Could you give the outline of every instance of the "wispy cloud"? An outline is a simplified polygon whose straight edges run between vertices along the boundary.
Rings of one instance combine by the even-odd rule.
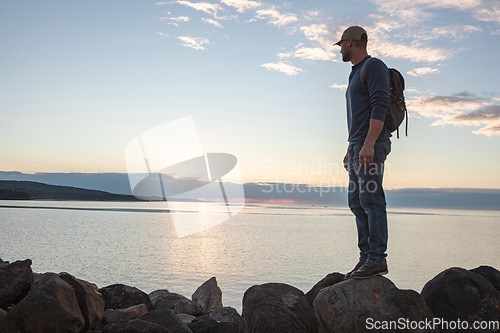
[[[500,136],[500,124],[493,124],[484,127],[476,131],[473,131],[474,134],[489,136]]]
[[[485,1],[486,5],[482,7],[475,9],[474,14],[475,18],[481,21],[491,22],[495,22],[500,23],[500,5],[498,1],[492,0],[488,1]]]
[[[430,20],[442,14],[442,10],[469,13],[471,18],[479,21],[500,22],[500,5],[497,0],[414,0],[409,2],[405,0],[396,0],[389,2],[382,0],[370,0],[375,6],[373,13],[366,18],[366,22],[361,22],[369,33],[369,42],[370,54],[385,59],[405,60],[423,65],[407,72],[410,76],[419,77],[439,72],[438,66],[444,61],[448,61],[464,50],[463,43],[456,43],[482,32],[483,28],[470,22],[463,24],[456,22],[434,24],[440,20]],[[202,22],[222,28],[221,20],[233,20],[239,24],[246,24],[260,20],[266,21],[271,25],[304,40],[295,45],[295,49],[289,49],[276,54],[278,60],[289,60],[285,62],[270,62],[264,65],[274,64],[276,68],[292,67],[299,68],[298,62],[336,61],[340,50],[333,45],[350,23],[346,22],[338,25],[332,25],[330,19],[323,15],[321,11],[311,8],[293,13],[289,11],[294,3],[285,3],[281,6],[271,3],[253,0],[220,0],[213,2],[197,2],[186,0],[174,0],[169,2],[158,2],[158,4],[182,5],[214,16],[210,18],[203,18]],[[170,24],[176,24],[188,17],[180,16],[176,18],[163,18]],[[294,71],[281,71],[287,74]],[[227,16],[218,17],[219,13]],[[437,43],[442,40],[446,43]]]
[[[206,48],[202,45],[209,44],[209,40],[203,37],[196,37],[180,36],[176,38],[180,40],[184,43],[181,45],[198,50],[203,50]]]
[[[261,3],[257,1],[245,0],[221,0],[221,4],[222,3],[228,6],[233,7],[238,11],[236,12],[242,13],[246,11],[256,9],[260,7],[261,7]]]
[[[278,56],[280,58],[297,58],[305,60],[318,61],[316,60],[330,61],[335,59],[336,55],[332,52],[319,47],[310,48],[308,47],[303,47],[299,46],[295,51],[283,53],[279,53]],[[301,45],[303,44],[298,44]]]
[[[435,68],[427,67],[422,67],[420,68],[416,68],[412,70],[407,72],[407,74],[417,77],[421,77],[428,74],[436,74],[440,72],[439,69]]]
[[[291,76],[295,75],[302,71],[303,70],[299,68],[289,64],[283,62],[280,62],[276,63],[267,63],[260,65],[268,70],[272,70],[284,73]]]
[[[346,90],[348,86],[347,84],[342,84],[334,83],[329,86],[330,87],[336,89]]]
[[[483,135],[500,135],[500,107],[496,98],[482,98],[468,92],[463,92],[449,96],[434,96],[417,98],[409,101],[408,108],[411,112],[415,112],[423,116],[438,119],[431,125],[436,126],[450,125],[484,126],[472,133]]]
[[[222,8],[220,5],[211,3],[203,2],[192,2],[185,0],[179,0],[175,2],[177,3],[203,12],[216,16],[218,10]]]
[[[186,22],[190,21],[190,18],[186,16],[180,16],[176,17],[161,17],[161,20],[168,23]]]
[[[209,24],[213,25],[220,28],[224,28],[223,27],[218,21],[212,19],[202,18],[202,21]]]
[[[372,2],[377,5],[379,11],[399,18],[403,20],[403,22],[412,24],[430,19],[435,15],[431,10],[438,9],[452,9],[460,11],[470,11],[481,7],[483,1],[479,0],[462,0],[458,1],[454,0],[414,0],[410,1],[404,0],[394,0],[389,2],[384,0],[373,0]]]
[[[279,27],[283,27],[290,24],[294,23],[298,21],[297,15],[290,13],[281,13],[275,9],[262,9],[256,11],[256,19],[267,19],[269,23],[275,25]]]

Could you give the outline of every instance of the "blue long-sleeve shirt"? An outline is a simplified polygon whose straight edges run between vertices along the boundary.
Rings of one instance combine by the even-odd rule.
[[[348,130],[349,132],[348,141],[352,143],[363,143],[368,133],[370,121],[370,119],[375,119],[385,121],[385,117],[388,106],[390,93],[390,75],[387,66],[380,60],[376,58],[372,59],[367,65],[366,72],[366,81],[367,87],[365,87],[361,81],[360,75],[362,66],[370,56],[367,56],[359,63],[353,66],[349,79],[349,84],[346,93]],[[377,140],[379,142],[390,139],[391,135],[384,124],[383,128]]]

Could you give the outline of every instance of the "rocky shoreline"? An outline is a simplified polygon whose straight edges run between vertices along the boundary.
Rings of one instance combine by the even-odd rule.
[[[490,325],[480,331],[500,332],[498,325],[500,318],[500,272],[491,266],[481,266],[471,270],[455,267],[443,271],[427,283],[420,294],[412,290],[399,290],[389,279],[382,277],[364,280],[344,280],[344,273],[330,273],[306,293],[292,286],[282,283],[269,283],[250,287],[245,293],[243,299],[243,310],[241,316],[234,308],[222,306],[222,292],[215,277],[210,278],[197,289],[190,298],[164,289],[147,294],[134,287],[118,284],[99,288],[94,284],[77,278],[67,273],[33,273],[30,259],[11,263],[0,260],[0,333],[21,332],[32,333],[83,332],[121,333],[126,332],[183,332],[187,333],[306,332],[362,332],[379,328],[383,331],[436,332],[447,329],[470,327],[480,321]]]

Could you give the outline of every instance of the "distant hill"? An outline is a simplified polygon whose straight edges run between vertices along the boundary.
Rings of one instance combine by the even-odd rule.
[[[15,183],[37,183],[50,184],[55,187],[65,188],[69,187],[75,190],[88,191],[87,199],[82,199],[78,196],[74,197],[66,196],[61,189],[54,191],[57,196],[55,200],[137,200],[132,197],[128,174],[124,173],[41,173],[27,174],[15,171],[0,171],[0,199],[8,197],[13,199],[40,198],[32,191],[1,185],[11,181]],[[399,189],[389,189],[385,191],[388,207],[409,207],[481,209],[500,209],[500,189],[460,188],[403,188]],[[260,183],[243,183],[246,202],[319,204],[347,206],[347,187],[322,187],[288,183]],[[232,192],[230,186],[241,186],[237,184],[225,183],[226,191]],[[186,177],[190,189],[196,180]],[[92,194],[103,193],[103,199],[95,199]],[[168,180],[169,175],[164,175],[164,180]],[[200,181],[200,186],[204,185]]]
[[[103,191],[83,189],[74,187],[65,186],[49,185],[41,183],[29,181],[10,181],[0,180],[0,200],[63,200],[86,201],[138,201],[138,199],[131,195],[115,194]]]

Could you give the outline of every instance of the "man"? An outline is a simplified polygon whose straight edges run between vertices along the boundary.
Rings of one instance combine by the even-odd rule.
[[[390,134],[385,125],[385,117],[389,102],[390,86],[390,75],[387,67],[381,60],[370,57],[367,52],[367,46],[368,38],[365,30],[358,26],[352,26],[345,30],[339,42],[335,44],[341,46],[342,61],[352,63],[352,69],[346,94],[348,129],[348,149],[343,162],[349,174],[349,192],[348,197],[349,207],[355,216],[358,234],[358,245],[360,252],[359,262],[352,271],[346,274],[346,278],[369,278],[388,273],[386,256],[388,233],[385,195],[382,184],[384,162],[391,149]],[[362,67],[369,58],[366,68],[366,81],[362,82],[361,75]]]

